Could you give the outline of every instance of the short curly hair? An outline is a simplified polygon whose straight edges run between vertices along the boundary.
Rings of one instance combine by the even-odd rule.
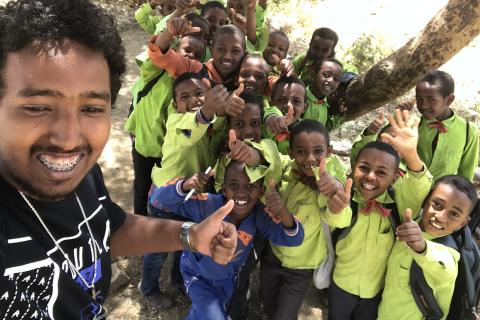
[[[19,0],[10,2],[4,7],[0,7],[0,97],[4,95],[5,85],[3,74],[8,52],[16,52],[32,45],[40,50],[61,47],[65,39],[71,39],[103,55],[109,65],[112,105],[116,99],[121,86],[121,78],[126,69],[125,58],[125,50],[116,26],[116,21],[114,17],[108,14],[101,8],[86,0]]]

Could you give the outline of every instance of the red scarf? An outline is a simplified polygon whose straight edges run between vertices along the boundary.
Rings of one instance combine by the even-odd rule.
[[[371,199],[366,202],[366,206],[360,210],[360,211],[366,215],[369,215],[372,211],[376,210],[375,209],[379,211],[382,217],[387,217],[390,215],[391,211],[391,210],[386,208],[382,206],[382,204],[377,201],[373,199]]]
[[[447,128],[444,126],[443,122],[439,121],[438,121],[428,124],[428,128],[434,128],[438,129],[439,133],[445,133],[447,132]]]
[[[276,140],[279,142],[281,142],[285,140],[289,139],[290,135],[290,133],[288,132],[284,132],[286,133],[283,133],[275,135]]]

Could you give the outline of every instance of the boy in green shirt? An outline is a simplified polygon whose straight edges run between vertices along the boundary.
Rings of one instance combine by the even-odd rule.
[[[474,186],[466,178],[456,175],[448,175],[440,178],[436,181],[423,206],[423,215],[418,223],[412,219],[412,212],[409,208],[405,212],[405,222],[397,228],[397,240],[388,261],[385,285],[379,309],[378,320],[392,319],[401,320],[420,320],[425,319],[415,301],[409,285],[411,264],[414,260],[421,269],[428,284],[432,290],[435,299],[443,314],[439,319],[444,320],[448,315],[458,271],[459,253],[454,249],[433,241],[433,239],[447,236],[465,226],[470,220],[469,216],[477,201],[477,194]]]
[[[336,169],[338,164],[329,157],[331,150],[328,132],[324,126],[316,121],[307,119],[300,122],[293,126],[291,131],[289,152],[290,160],[285,162],[284,173],[279,188],[279,192],[287,210],[295,214],[296,218],[304,224],[304,240],[302,244],[294,249],[281,246],[272,245],[262,259],[260,275],[261,283],[260,295],[267,317],[274,319],[295,319],[302,303],[306,292],[312,281],[313,269],[317,268],[325,259],[327,255],[327,245],[322,224],[327,224],[331,227],[344,227],[350,224],[351,211],[348,205],[350,197],[351,179],[347,181],[345,189],[341,183],[334,178],[344,179],[345,171]],[[334,176],[330,174],[336,172]]]
[[[454,99],[454,80],[448,73],[436,70],[428,73],[416,84],[416,98],[418,111],[423,115],[419,127],[419,142],[417,150],[420,157],[425,164],[435,180],[444,175],[451,174],[458,174],[473,182],[474,171],[478,164],[479,148],[477,127],[458,115],[449,108]]]
[[[408,111],[396,110],[396,119],[389,117],[390,124],[394,130],[394,135],[382,134],[387,143],[379,141],[370,142],[360,150],[352,173],[355,187],[352,199],[358,209],[355,223],[349,227],[349,232],[336,243],[336,259],[333,274],[333,279],[329,293],[329,319],[333,320],[342,319],[375,319],[377,315],[378,305],[383,287],[387,260],[394,243],[394,232],[389,219],[390,211],[383,206],[394,202],[399,211],[403,213],[406,208],[411,208],[417,213],[431,186],[431,179],[426,168],[419,158],[416,152],[418,137],[417,129],[418,123],[409,118]],[[402,177],[397,176],[400,159],[399,153],[404,158],[407,165],[407,173]],[[393,185],[394,194],[386,189]]]
[[[139,9],[135,13],[135,18],[139,25],[149,34],[154,34],[157,25],[162,19],[162,17],[169,15],[175,10],[175,0],[148,0],[147,2],[141,5]],[[160,15],[156,14],[156,7],[160,7]]]
[[[280,72],[277,68],[278,61],[280,61],[286,58],[290,44],[287,35],[282,31],[278,30],[270,33],[269,35],[268,42],[266,47],[262,53],[264,60],[271,66],[270,76],[280,76]]]

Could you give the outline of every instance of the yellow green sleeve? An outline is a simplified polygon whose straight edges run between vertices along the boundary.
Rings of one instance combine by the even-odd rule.
[[[142,28],[143,30],[152,35],[153,35],[155,31],[155,27],[158,22],[160,22],[161,17],[159,16],[154,15],[155,11],[150,5],[148,2],[140,6],[140,7],[135,13],[135,18],[138,23]]]
[[[472,181],[473,181],[474,173],[478,163],[479,153],[479,141],[477,128],[476,124],[470,123],[469,126],[469,139],[466,143],[462,157],[460,163],[458,170],[458,174]]]

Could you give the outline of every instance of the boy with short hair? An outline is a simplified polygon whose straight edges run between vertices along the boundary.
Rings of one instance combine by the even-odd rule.
[[[264,58],[271,67],[270,75],[280,76],[280,72],[277,67],[278,60],[282,60],[286,58],[289,48],[290,43],[288,37],[283,31],[278,30],[270,32],[267,45],[262,54]]]
[[[327,245],[323,228],[324,222],[331,227],[344,227],[350,224],[351,211],[348,205],[350,197],[351,179],[347,181],[345,189],[335,178],[344,179],[345,173],[335,160],[329,158],[331,150],[328,132],[324,126],[316,121],[308,119],[300,122],[293,126],[291,131],[289,152],[290,160],[285,162],[284,172],[279,191],[286,208],[295,215],[304,226],[305,239],[299,247],[289,248],[272,244],[262,259],[260,273],[261,285],[260,294],[264,309],[268,317],[274,319],[296,319],[299,310],[307,290],[312,280],[313,269],[317,268],[327,257]]]
[[[479,153],[479,147],[477,126],[468,122],[453,111],[450,106],[454,99],[454,79],[447,73],[439,70],[429,71],[417,84],[416,91],[417,108],[422,115],[419,127],[419,140],[417,150],[421,160],[425,163],[435,180],[444,175],[457,174],[473,181],[474,171],[477,166]]]
[[[394,232],[389,217],[393,212],[385,207],[394,203],[400,213],[407,208],[418,211],[431,186],[431,178],[416,152],[418,138],[417,129],[418,124],[409,118],[408,112],[396,110],[396,119],[389,117],[390,124],[394,130],[394,135],[382,135],[388,143],[378,141],[370,142],[360,150],[352,173],[355,186],[351,206],[359,208],[352,219],[353,225],[336,241],[336,258],[332,282],[329,294],[329,319],[375,319],[383,287],[387,260],[394,243]],[[400,159],[399,152],[407,163],[407,173],[402,177],[397,176]],[[393,192],[387,189],[393,186]]]
[[[412,212],[409,208],[405,212],[405,222],[396,230],[397,238],[388,261],[386,279],[378,316],[379,320],[393,319],[400,320],[420,320],[424,318],[414,299],[409,285],[410,281],[412,264],[415,262],[421,269],[426,280],[443,315],[440,319],[444,320],[448,315],[459,267],[459,252],[440,243],[435,242],[435,239],[447,236],[465,227],[470,219],[470,215],[477,202],[477,193],[474,186],[465,178],[457,175],[448,175],[437,179],[423,205],[422,217],[418,223],[412,218]]]
[[[153,190],[149,201],[155,206],[163,210],[170,210],[176,213],[194,221],[201,221],[226,202],[234,201],[234,208],[226,220],[236,225],[239,239],[236,254],[236,258],[226,265],[219,265],[209,258],[195,252],[184,251],[181,262],[181,268],[188,295],[192,302],[189,314],[185,319],[228,319],[228,311],[224,308],[234,291],[235,279],[250,252],[256,235],[261,235],[275,243],[287,246],[297,246],[303,241],[303,227],[284,207],[276,191],[272,190],[266,193],[267,205],[281,223],[274,223],[265,212],[265,207],[259,200],[264,191],[262,178],[253,182],[247,174],[248,168],[242,163],[232,160],[227,166],[225,172],[225,182],[221,194],[198,194],[185,202],[184,199],[187,192],[194,188],[197,189],[207,183],[208,176],[201,172],[186,180],[176,179],[169,185]]]

